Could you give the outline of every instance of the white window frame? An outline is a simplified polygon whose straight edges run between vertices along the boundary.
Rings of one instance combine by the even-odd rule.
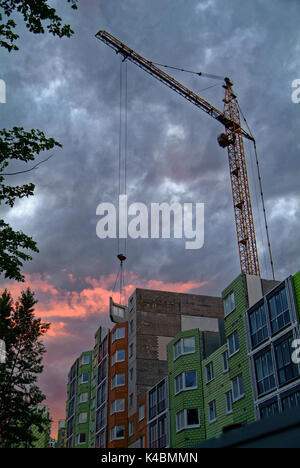
[[[124,325],[123,327],[120,327],[116,328],[112,334],[112,343],[113,343],[117,340],[124,339],[126,334]]]
[[[77,445],[82,445],[86,444],[87,436],[87,435],[84,431],[84,433],[78,434],[77,437]],[[83,434],[85,435],[85,440],[84,442],[80,442],[80,436]]]
[[[216,400],[214,400],[208,403],[208,419],[210,424],[214,424],[218,420],[217,415],[217,409]],[[214,405],[215,418],[213,419],[211,419],[210,409],[210,405]]]
[[[245,391],[243,375],[241,374],[232,380],[232,387],[233,403],[234,403],[244,398],[245,396]],[[235,397],[234,392],[234,382],[236,382],[237,380],[238,384],[239,396]],[[243,394],[241,391],[241,380],[242,382],[243,390]]]
[[[234,331],[230,336],[229,335],[227,340],[228,350],[228,354],[229,358],[230,358],[237,354],[240,350],[240,340],[239,336],[238,331]],[[234,351],[231,355],[230,350],[230,345],[229,341],[231,337],[235,336],[235,334],[238,338],[238,348],[236,348],[236,343],[234,339]]]
[[[118,399],[114,400],[111,404],[111,415],[118,413],[124,412],[125,410],[125,400],[123,397],[122,399]]]
[[[223,373],[225,373],[229,372],[229,353],[227,349],[223,354],[222,352],[222,361],[223,369]],[[225,361],[227,366],[225,369]]]
[[[90,363],[90,356],[88,355],[83,355],[81,359],[81,365],[89,365]],[[87,362],[85,362],[85,359],[87,359]]]
[[[112,378],[111,383],[111,389],[114,389],[115,388],[124,386],[126,383],[125,374],[123,373],[119,373],[121,374],[117,374]],[[118,384],[117,381],[117,377],[123,375],[124,377],[124,383],[122,384]]]
[[[118,440],[124,440],[125,436],[125,428],[124,425],[120,425],[122,426],[114,426],[111,430],[111,435],[110,433],[111,439],[111,441]],[[124,435],[122,437],[118,437],[116,436],[117,428],[123,428],[123,431]]]
[[[214,374],[214,367],[213,362],[210,362],[209,364],[205,366],[206,372],[206,383],[208,384],[214,380],[215,379]],[[209,377],[209,372],[212,375],[210,376]]]
[[[89,380],[89,374],[87,373],[83,373],[81,376],[81,384],[88,384]],[[83,376],[86,375],[88,376],[88,380],[87,381],[83,381]]]
[[[143,404],[139,406],[139,421],[140,421],[144,420],[145,416],[145,405]]]
[[[196,341],[195,336],[188,336],[182,338],[175,343],[174,342],[173,349],[173,361],[177,360],[177,359],[183,355],[185,355],[194,354],[196,351]],[[188,339],[193,339],[194,341],[194,350],[192,351],[184,351],[184,341]],[[179,344],[179,353],[177,354],[176,350],[178,346]]]
[[[87,412],[81,412],[83,413],[79,413],[78,418],[78,424],[86,424],[88,421],[88,416]],[[84,419],[83,416],[84,416],[85,416]],[[82,417],[83,419],[82,421]]]
[[[121,350],[116,350],[114,354],[112,356],[112,364],[110,365],[114,366],[117,363],[124,362],[126,358],[126,351],[123,349],[119,349]],[[122,359],[118,358],[118,354],[119,352],[123,352],[124,354],[124,359]]]
[[[197,371],[196,370],[192,370],[190,371],[186,371],[176,376],[174,380],[174,394],[177,395],[182,392],[184,391],[188,391],[197,389],[198,387]],[[187,387],[186,384],[186,374],[192,372],[196,374],[196,386],[191,387]],[[179,390],[176,389],[176,381],[181,381]]]
[[[233,412],[233,402],[234,404],[233,397],[233,391],[231,390],[225,393],[226,410],[226,414],[228,415],[231,415]],[[229,402],[228,397],[230,397],[230,407],[229,409],[228,400]]]
[[[186,408],[176,413],[176,433],[178,433],[182,431],[183,430],[187,430],[199,428],[201,427],[200,413],[200,409],[197,407],[195,408]],[[187,415],[189,410],[197,410],[198,412],[198,416],[199,424],[195,425],[188,425],[187,422]],[[179,414],[180,416],[180,422],[183,421],[183,423],[182,427],[178,427]],[[183,415],[183,419],[182,421],[182,417]]]
[[[225,318],[229,316],[236,308],[235,294],[233,291],[227,295],[224,299],[224,310]]]
[[[80,394],[79,397],[79,403],[84,403],[88,402],[88,392],[84,392]],[[83,398],[84,394],[86,396],[84,400]]]

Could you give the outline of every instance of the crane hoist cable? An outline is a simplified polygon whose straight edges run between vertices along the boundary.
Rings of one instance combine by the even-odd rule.
[[[266,209],[264,193],[262,179],[258,154],[257,147],[255,139],[254,138],[253,145],[254,143],[255,161],[256,159],[257,174],[259,183],[261,200],[264,218],[265,227],[267,239],[268,247],[269,254],[271,267],[273,280],[275,280],[275,270],[272,250],[270,237],[268,221],[267,216],[267,211]],[[252,135],[252,133],[247,120],[239,104],[239,109],[247,127],[250,134]]]
[[[128,81],[127,62],[125,62],[125,78],[123,81],[123,75],[124,61],[120,61],[120,96],[119,129],[119,150],[118,187],[118,206],[121,195],[127,195],[127,158],[128,136]],[[125,283],[125,279],[124,264],[127,259],[127,242],[126,235],[122,247],[120,240],[120,233],[118,227],[117,238],[117,257],[120,263],[120,268],[116,280],[115,288],[119,278],[119,291],[120,297],[119,301],[121,305],[123,301],[123,295]],[[119,213],[119,221],[120,219],[120,211]]]

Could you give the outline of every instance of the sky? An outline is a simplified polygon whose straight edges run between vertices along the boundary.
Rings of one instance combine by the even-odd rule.
[[[0,277],[0,289],[8,288],[15,298],[27,285],[34,289],[38,301],[36,314],[53,325],[46,339],[45,370],[39,381],[52,415],[55,436],[58,419],[64,419],[68,370],[81,352],[93,348],[94,334],[99,326],[111,326],[108,315],[109,298],[113,291],[118,271],[118,242],[114,239],[98,239],[96,207],[103,202],[116,203],[119,192],[119,153],[123,159],[127,153],[127,191],[129,203],[205,203],[205,239],[203,249],[187,251],[184,239],[128,239],[125,281],[127,297],[136,287],[219,296],[223,290],[240,272],[227,154],[217,143],[217,137],[224,130],[220,124],[133,64],[123,63],[121,57],[94,37],[98,30],[106,30],[150,61],[231,78],[242,110],[257,142],[276,274],[278,281],[300,270],[299,111],[300,105],[292,101],[292,82],[300,77],[299,0],[253,0],[249,2],[230,0],[82,0],[76,12],[65,1],[49,1],[76,32],[73,37],[60,39],[47,35],[33,35],[23,26],[21,16],[15,16],[20,36],[18,52],[0,51],[0,79],[6,80],[7,102],[0,105],[1,127],[19,126],[40,129],[63,144],[63,148],[52,150],[53,157],[34,171],[7,179],[10,184],[35,183],[35,197],[18,201],[13,209],[1,206],[0,214],[11,226],[31,236],[37,241],[40,252],[23,268],[27,281],[23,285]],[[271,278],[259,189],[252,145],[246,141],[246,152],[257,238],[263,277]],[[222,82],[171,70],[173,76],[222,111],[224,91]],[[127,146],[125,142],[124,99],[120,143],[120,79],[124,98],[127,69]],[[11,171],[28,169],[18,163],[9,165]],[[36,161],[44,159],[49,154],[43,154]]]

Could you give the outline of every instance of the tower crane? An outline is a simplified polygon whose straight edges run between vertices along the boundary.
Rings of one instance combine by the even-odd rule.
[[[125,60],[130,61],[163,83],[219,122],[225,127],[225,131],[218,137],[218,142],[221,147],[227,148],[231,180],[236,227],[241,269],[245,274],[260,276],[260,270],[257,246],[246,163],[244,144],[244,137],[255,144],[254,137],[242,128],[238,101],[233,89],[233,83],[228,77],[224,78],[225,97],[224,102],[224,111],[222,112],[159,68],[151,61],[145,59],[106,31],[101,30],[95,35],[98,39],[123,56]],[[273,264],[271,256],[272,270]]]

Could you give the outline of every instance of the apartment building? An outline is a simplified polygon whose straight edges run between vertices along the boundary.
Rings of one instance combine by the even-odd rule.
[[[66,448],[86,448],[90,447],[90,437],[89,439],[90,429],[91,399],[92,373],[93,363],[93,351],[87,351],[82,353],[78,359],[74,362],[68,375],[68,384],[67,388],[68,398],[66,406]]]
[[[251,372],[252,386],[256,419],[264,419],[290,409],[300,407],[300,366],[292,362],[293,349],[292,345],[294,340],[298,338],[299,325],[300,273],[290,277],[276,287],[266,295],[257,303],[247,311],[246,318],[247,341]]]

